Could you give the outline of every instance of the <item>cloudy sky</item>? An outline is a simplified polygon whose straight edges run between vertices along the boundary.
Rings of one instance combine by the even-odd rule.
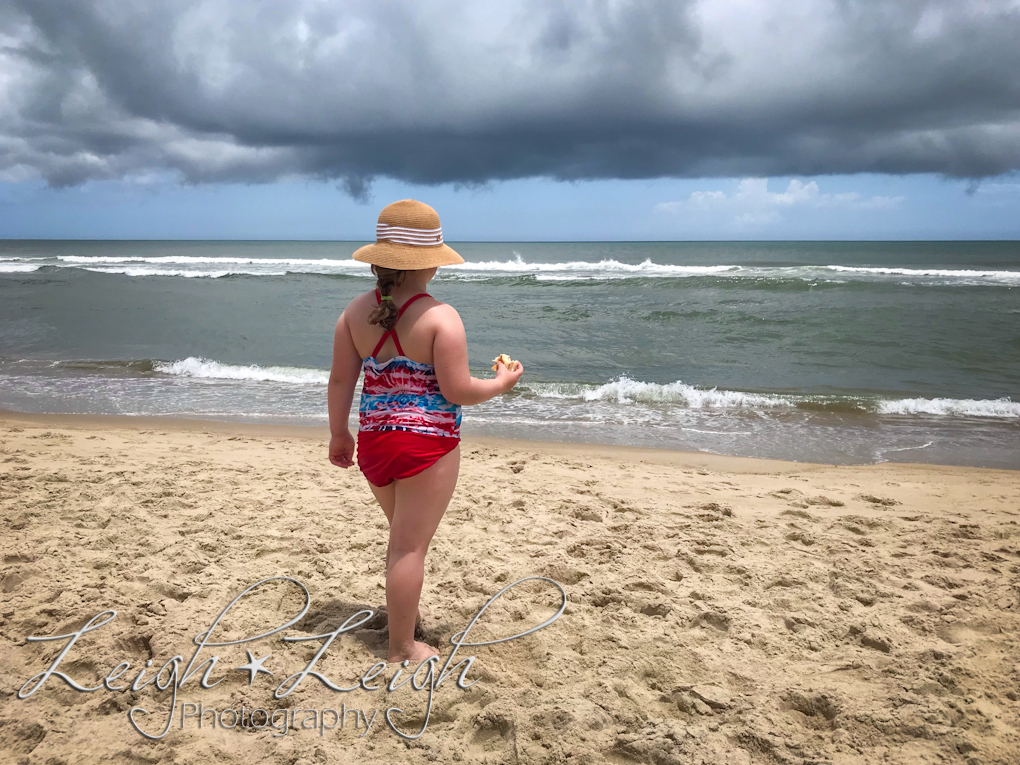
[[[403,196],[423,199],[438,208],[448,239],[1020,238],[1020,0],[670,0],[563,0],[443,2],[296,0],[0,0],[0,237],[369,238],[380,207]]]

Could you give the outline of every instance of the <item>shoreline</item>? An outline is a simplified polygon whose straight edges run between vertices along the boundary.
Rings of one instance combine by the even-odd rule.
[[[619,458],[624,455],[627,461],[750,474],[780,474],[824,469],[849,470],[913,469],[941,473],[952,471],[964,474],[993,473],[1016,474],[1018,470],[963,465],[898,462],[890,461],[866,464],[839,464],[724,455],[707,452],[677,450],[668,448],[629,446],[573,441],[549,441],[490,436],[462,436],[463,445],[525,450],[556,456]],[[328,442],[328,427],[321,425],[288,425],[269,423],[249,423],[223,420],[160,416],[21,412],[0,408],[0,426],[21,423],[33,426],[88,430],[123,429],[136,431],[156,429],[176,433],[189,432],[261,438],[301,439]]]

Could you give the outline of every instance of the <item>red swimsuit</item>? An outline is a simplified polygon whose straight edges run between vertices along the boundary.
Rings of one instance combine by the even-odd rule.
[[[462,408],[448,401],[441,393],[433,365],[416,362],[404,356],[394,326],[383,334],[370,357],[363,360],[364,378],[360,405],[357,459],[359,467],[369,482],[377,486],[385,486],[393,481],[413,476],[428,468],[458,445]],[[388,337],[392,337],[398,355],[382,363],[375,359]],[[412,302],[428,293],[419,293],[408,300],[398,311],[397,322]],[[376,290],[377,303],[381,303],[381,294]]]

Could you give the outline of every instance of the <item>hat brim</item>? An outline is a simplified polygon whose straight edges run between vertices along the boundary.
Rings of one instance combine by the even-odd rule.
[[[352,256],[354,260],[393,269],[404,270],[418,270],[447,265],[461,264],[466,261],[454,250],[445,244],[433,245],[408,245],[384,241],[378,241],[357,249]]]

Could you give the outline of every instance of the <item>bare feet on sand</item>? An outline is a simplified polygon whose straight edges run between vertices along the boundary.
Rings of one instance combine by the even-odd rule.
[[[420,663],[432,656],[439,657],[438,651],[426,643],[414,641],[412,645],[407,647],[401,648],[391,649],[387,658],[387,663],[399,663],[407,660],[413,663]]]

